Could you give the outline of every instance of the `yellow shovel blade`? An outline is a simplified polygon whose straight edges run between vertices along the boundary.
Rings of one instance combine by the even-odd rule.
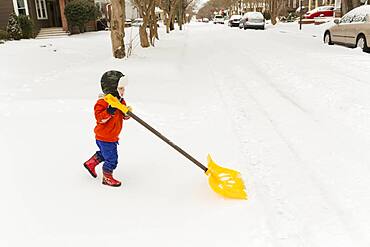
[[[241,199],[248,199],[247,194],[245,190],[245,186],[243,181],[239,172],[226,168],[217,165],[212,159],[209,154],[207,158],[208,160],[208,169],[206,173],[209,177],[209,183],[211,188],[217,193],[223,196],[228,198]]]

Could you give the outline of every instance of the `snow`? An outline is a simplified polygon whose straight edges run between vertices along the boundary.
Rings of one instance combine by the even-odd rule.
[[[349,12],[348,11],[348,15],[365,15],[370,14],[370,5],[364,5],[360,6],[356,8],[355,8]]]
[[[232,15],[229,20],[235,20],[240,19],[243,17],[240,15]]]
[[[267,25],[265,30],[242,30],[221,25],[190,23],[182,32],[177,30],[168,35],[160,28],[160,39],[155,48],[143,49],[136,46],[131,57],[121,60],[112,59],[109,32],[87,33],[59,39],[13,41],[0,45],[0,123],[0,143],[2,163],[0,218],[0,246],[128,246],[293,246],[370,246],[370,216],[370,176],[368,148],[370,144],[369,55],[358,50],[339,46],[328,46],[322,43],[323,31],[334,23],[327,23],[319,26],[307,25],[300,31],[297,23]],[[119,165],[114,174],[123,181],[123,188],[109,188],[101,184],[101,174],[94,180],[81,165],[96,151],[93,132],[94,125],[93,106],[100,91],[99,79],[109,69],[117,69],[128,75],[130,80],[125,99],[137,115],[203,163],[210,152],[217,164],[240,171],[245,179],[249,200],[245,201],[225,199],[212,192],[202,171],[133,120],[125,122],[119,146]]]

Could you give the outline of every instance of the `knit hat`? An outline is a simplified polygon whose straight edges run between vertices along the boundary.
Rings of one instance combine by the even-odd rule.
[[[118,97],[118,90],[117,92],[118,83],[121,77],[125,77],[124,76],[121,72],[115,70],[111,70],[104,73],[101,79],[101,87],[104,94],[111,94],[114,96]]]
[[[123,75],[119,80],[118,82],[118,86],[116,87],[126,87],[128,84],[128,79],[127,75]]]

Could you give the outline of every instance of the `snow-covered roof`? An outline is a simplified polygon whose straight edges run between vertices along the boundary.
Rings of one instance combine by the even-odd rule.
[[[230,20],[239,19],[243,16],[239,15],[232,15],[230,18]]]
[[[260,18],[262,17],[263,19],[263,16],[261,12],[248,12],[244,15],[247,17],[247,16],[251,18]]]
[[[370,5],[362,5],[364,6],[360,6],[348,12],[346,15],[361,15],[361,14],[363,15],[370,14]]]
[[[155,7],[155,13],[163,13],[163,10],[161,8],[157,7]]]

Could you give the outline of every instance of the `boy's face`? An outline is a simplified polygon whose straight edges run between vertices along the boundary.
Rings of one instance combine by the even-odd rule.
[[[123,97],[125,90],[125,88],[123,87],[118,87],[117,90],[119,94],[120,97]]]

